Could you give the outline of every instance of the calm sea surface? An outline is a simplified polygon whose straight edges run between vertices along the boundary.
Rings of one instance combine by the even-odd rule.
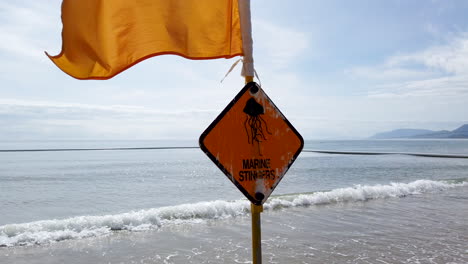
[[[0,152],[0,263],[237,263],[250,263],[250,227],[249,204],[235,187],[199,149],[166,149],[162,150],[127,150],[24,152]],[[334,155],[303,152],[296,161],[265,205],[265,211],[262,215],[263,227],[264,263],[468,263],[468,163],[467,159],[419,157],[403,155]],[[468,155],[468,140],[378,140],[374,141],[307,141],[304,149],[339,151],[406,152]],[[0,150],[62,149],[184,146],[196,147],[198,142],[184,141],[24,141],[20,142],[0,142]]]

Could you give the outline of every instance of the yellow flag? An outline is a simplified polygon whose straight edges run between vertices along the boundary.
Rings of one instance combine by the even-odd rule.
[[[62,52],[56,56],[51,56],[47,54],[54,63],[66,73],[78,79],[108,79],[141,61],[154,56],[166,54],[174,54],[190,59],[204,59],[231,58],[243,54],[242,42],[239,13],[238,0],[63,0],[62,7],[62,20],[63,24],[62,39]]]

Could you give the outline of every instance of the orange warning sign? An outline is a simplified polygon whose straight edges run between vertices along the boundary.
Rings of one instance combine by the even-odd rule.
[[[226,175],[251,202],[257,205],[263,204],[280,181],[301,151],[304,145],[303,138],[284,116],[260,87],[254,82],[249,82],[205,131],[201,136],[199,142],[201,148],[208,156]]]

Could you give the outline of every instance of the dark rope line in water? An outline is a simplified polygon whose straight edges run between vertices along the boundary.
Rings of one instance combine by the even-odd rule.
[[[338,151],[316,150],[304,150],[301,152],[310,152],[315,153],[332,154],[353,155],[406,155],[413,156],[426,157],[447,158],[464,158],[468,159],[468,155],[458,154],[449,154],[427,153],[420,153],[398,152],[372,152],[350,151]]]
[[[404,155],[424,157],[449,158],[463,158],[468,159],[468,155],[458,154],[448,154],[426,153],[420,153],[398,152],[373,152],[351,151],[339,151],[317,150],[304,149],[302,152],[330,154],[353,155]],[[57,149],[10,149],[0,150],[0,152],[48,152],[71,151],[113,151],[136,150],[160,150],[195,149],[199,149],[199,147],[187,147],[131,147],[109,148],[79,148]]]
[[[134,150],[159,150],[180,149],[199,149],[199,147],[120,147],[118,148],[79,148],[57,149],[16,149],[4,150],[0,150],[0,152],[47,152],[68,151],[107,151]]]

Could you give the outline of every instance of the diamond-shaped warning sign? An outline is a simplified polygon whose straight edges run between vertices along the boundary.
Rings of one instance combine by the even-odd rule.
[[[209,157],[253,204],[260,205],[265,202],[300,153],[304,145],[303,138],[284,116],[260,87],[254,82],[249,82],[205,131],[201,136],[199,142],[201,148]]]

